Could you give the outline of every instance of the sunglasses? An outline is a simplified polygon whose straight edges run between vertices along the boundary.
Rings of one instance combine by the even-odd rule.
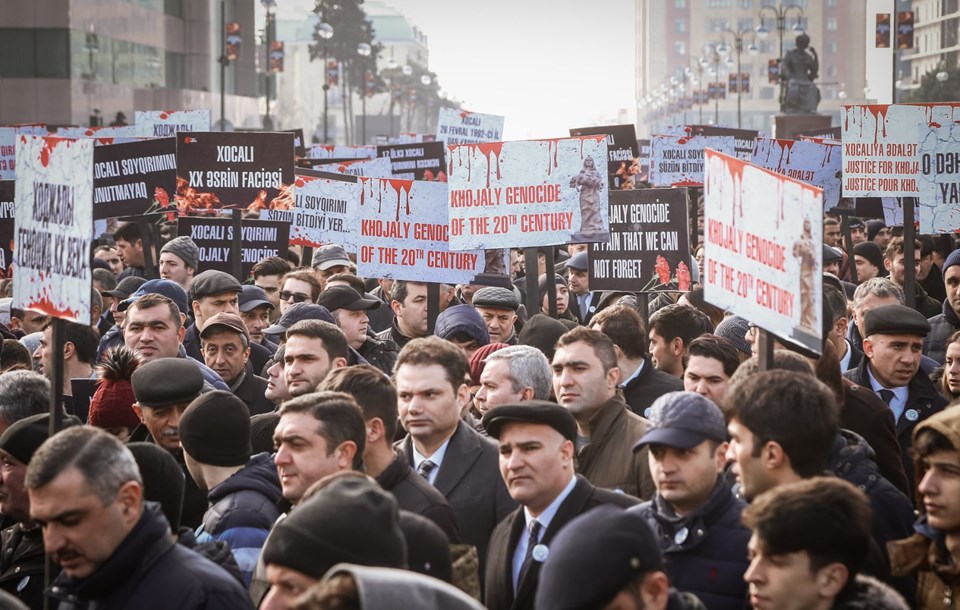
[[[291,300],[295,303],[302,303],[310,300],[310,296],[304,294],[294,293],[286,291],[281,291],[279,294],[280,300],[285,302]]]

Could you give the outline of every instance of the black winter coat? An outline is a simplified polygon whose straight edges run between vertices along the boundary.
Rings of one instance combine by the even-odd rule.
[[[42,608],[44,593],[44,568],[45,554],[41,528],[25,529],[20,522],[0,532],[2,543],[0,547],[0,588],[14,595],[31,608],[37,609]]]
[[[61,572],[47,593],[60,610],[110,610],[114,609],[161,610],[193,610],[240,610],[252,608],[250,598],[237,580],[211,561],[173,541],[168,523],[158,504],[146,502],[139,521],[113,553],[95,572],[85,579],[73,580]]]
[[[752,533],[740,520],[745,503],[734,496],[725,478],[719,477],[711,496],[701,508],[685,517],[677,517],[669,505],[658,493],[653,499],[629,510],[642,515],[654,532],[664,556],[666,572],[673,587],[695,595],[711,610],[742,610],[748,589],[742,577],[748,567],[746,547]]]

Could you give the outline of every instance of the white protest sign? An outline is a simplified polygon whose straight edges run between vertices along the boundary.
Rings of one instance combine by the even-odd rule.
[[[839,205],[840,195],[841,167],[842,156],[839,144],[829,144],[816,142],[775,139],[757,139],[754,146],[751,162],[757,166],[818,187],[824,191],[824,212]]]
[[[943,124],[922,123],[918,125],[920,178],[920,213],[918,218],[921,230],[927,233],[952,233],[960,229],[960,125],[951,122]]]
[[[671,187],[669,186],[699,186],[703,184],[704,176],[704,149],[709,148],[729,154],[735,154],[735,137],[729,136],[652,135],[651,140],[651,158],[649,174],[651,186]]]
[[[16,142],[18,135],[47,135],[46,125],[38,124],[24,125],[0,126],[0,180],[15,180],[16,154]]]
[[[196,131],[205,132],[211,130],[211,111],[207,110],[174,110],[152,111],[135,111],[135,131],[137,135],[148,137],[164,137],[173,136],[178,132],[189,132]]]
[[[318,247],[325,244],[341,244],[347,252],[355,253],[357,249],[357,231],[361,183],[355,178],[307,175],[301,170],[296,176],[295,205],[291,212],[290,244],[311,247]]]
[[[446,183],[385,179],[360,178],[361,182],[358,245],[357,271],[359,276],[423,282],[436,282],[454,284],[468,284],[485,269],[485,253],[479,250],[451,252],[449,248],[447,201],[447,187]]]
[[[90,140],[73,140],[49,137],[19,136],[16,144],[17,174],[15,193],[15,235],[13,307],[40,311],[55,317],[86,324],[90,321],[91,293],[90,245],[93,238],[93,174],[94,142]]]
[[[388,157],[379,157],[372,159],[361,159],[327,164],[315,165],[313,169],[319,171],[332,172],[346,175],[357,176],[361,176],[373,178],[390,178],[393,176],[392,169],[392,160]]]
[[[377,157],[377,150],[376,146],[356,146],[334,145],[322,145],[316,144],[311,146],[308,151],[307,158],[314,159],[371,159]]]
[[[138,135],[134,126],[126,125],[128,126],[104,127],[84,127],[80,126],[64,127],[57,128],[56,137],[65,138],[130,138],[132,139],[123,141],[133,141]],[[123,143],[119,141],[110,143]]]
[[[777,336],[780,340],[796,343],[813,352],[821,352],[822,246],[822,190],[810,185],[755,166],[728,155],[706,150],[704,272],[702,276],[707,301],[744,318]]]
[[[515,247],[535,247],[569,243],[605,242],[609,240],[608,191],[606,166],[607,148],[605,135],[557,139],[504,142],[453,146],[449,148],[447,159],[450,202],[451,249],[501,249]]]
[[[843,106],[841,110],[841,131],[843,146],[843,180],[842,191],[844,197],[920,197],[918,148],[920,141],[917,126],[921,124],[936,125],[952,124],[957,117],[956,106],[950,104],[922,105],[897,104],[893,105],[873,105]]]
[[[453,108],[444,107],[439,110],[436,139],[450,145],[470,144],[502,141],[504,116],[477,113]]]

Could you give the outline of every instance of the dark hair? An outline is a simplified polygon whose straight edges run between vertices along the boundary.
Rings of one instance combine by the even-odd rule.
[[[251,417],[251,428],[250,428],[252,452],[254,455],[263,452],[274,453],[274,447],[273,435],[279,422],[280,414],[272,410],[271,412],[258,414]]]
[[[785,349],[776,349],[773,354],[773,360],[768,367],[768,370],[780,370],[809,375],[815,375],[815,370],[808,360],[799,354]],[[760,372],[759,356],[754,355],[742,362],[730,380],[731,385],[737,384],[746,378]]]
[[[14,370],[32,370],[32,358],[28,349],[16,339],[4,339],[0,351],[0,373],[3,373]]]
[[[92,281],[98,281],[102,284],[102,289],[106,291],[110,291],[115,289],[117,284],[116,276],[110,270],[99,268],[92,269]]]
[[[683,341],[685,348],[695,338],[705,333],[712,333],[714,329],[708,317],[702,312],[692,306],[683,304],[671,304],[656,311],[650,318],[649,330],[655,330],[667,343],[678,337]]]
[[[645,356],[647,343],[647,338],[641,317],[634,309],[621,305],[606,308],[597,313],[592,319],[591,326],[597,326],[602,333],[609,337],[614,344],[629,358],[634,359]]]
[[[896,256],[904,253],[905,245],[903,237],[895,237],[889,243],[884,253],[884,257],[892,262]],[[922,250],[922,244],[919,240],[915,240],[916,245],[915,250]]]
[[[73,343],[78,360],[83,363],[93,365],[95,362],[100,339],[98,332],[91,326],[69,321],[63,321],[64,338],[63,343]],[[52,320],[48,320],[43,327],[44,331],[53,324]]]
[[[731,378],[740,365],[739,350],[728,340],[720,336],[709,334],[704,334],[690,342],[688,349],[688,355],[715,359],[723,365],[724,373]]]
[[[251,274],[254,279],[263,276],[274,276],[272,275],[282,276],[291,271],[291,264],[286,260],[276,256],[271,256],[260,260],[253,266]]]
[[[911,453],[913,458],[918,462],[936,453],[943,451],[956,451],[958,450],[944,434],[933,428],[928,427],[920,430],[913,442]]]
[[[366,364],[333,369],[320,384],[317,390],[322,390],[347,393],[353,397],[361,409],[365,420],[378,418],[383,422],[385,437],[389,442],[394,438],[398,419],[398,403],[396,389],[389,379],[379,370],[370,365]]]
[[[445,370],[445,374],[455,393],[464,384],[469,372],[469,363],[463,351],[455,345],[436,336],[431,336],[411,340],[401,349],[394,367],[394,376],[402,365],[421,366],[439,365]]]
[[[839,290],[824,283],[823,288],[823,301],[828,304],[832,313],[832,320],[828,321],[831,328],[840,318],[846,318],[847,314],[848,302],[845,295]]]
[[[301,262],[301,258],[294,249],[288,249],[286,254],[286,258],[289,263],[291,267],[299,267]]]
[[[561,336],[558,340],[556,346],[557,349],[579,342],[585,343],[589,345],[593,348],[594,353],[601,362],[604,373],[617,366],[617,362],[615,346],[612,340],[605,334],[599,331],[593,330],[583,327],[577,327]]]
[[[182,325],[182,319],[180,310],[178,306],[172,299],[157,293],[147,293],[135,300],[128,306],[127,311],[128,317],[131,310],[145,310],[163,306],[167,307],[172,322],[174,327],[179,329]]]
[[[116,437],[98,428],[87,426],[74,426],[58,433],[43,443],[31,459],[26,472],[25,484],[28,489],[37,489],[48,484],[61,474],[73,468],[77,469],[105,506],[113,502],[122,486],[131,481],[135,481],[142,486],[142,479],[134,456]]]
[[[736,419],[754,435],[753,457],[758,457],[764,445],[771,441],[778,443],[790,460],[792,469],[803,478],[813,477],[824,471],[830,451],[839,431],[838,412],[834,395],[824,384],[811,375],[781,370],[772,370],[750,375],[732,388],[725,402],[731,413],[731,419]]]
[[[780,486],[760,495],[743,511],[742,522],[753,530],[764,553],[775,555],[784,555],[797,552],[806,552],[809,556],[811,573],[833,563],[842,563],[849,572],[848,581],[838,597],[844,597],[852,590],[854,581],[867,555],[871,539],[872,513],[867,495],[839,477],[819,477]]]
[[[357,470],[362,463],[362,456],[365,445],[366,429],[362,411],[354,399],[348,394],[340,392],[315,392],[300,396],[284,402],[279,411],[280,416],[289,413],[307,413],[320,422],[317,432],[327,442],[328,456],[345,441],[353,441],[357,448],[352,467]]]
[[[142,238],[141,228],[138,223],[134,222],[121,223],[114,233],[114,241],[124,240],[132,244],[134,244]]]
[[[333,274],[326,278],[327,284],[328,286],[330,282],[341,281],[346,283],[361,295],[365,294],[366,290],[365,284],[363,280],[354,274],[346,272],[342,272]]]
[[[311,297],[310,302],[315,303],[321,291],[321,285],[313,270],[300,268],[290,271],[281,278],[279,284],[281,291],[287,279],[294,279],[306,282],[311,286]]]
[[[834,218],[832,218],[828,217],[824,219],[823,224],[826,225],[838,225],[840,224],[838,220]]]
[[[409,282],[405,280],[395,280],[390,292],[390,297],[391,301],[396,301],[402,304],[404,303],[408,295],[408,285],[426,285],[421,282]]]
[[[349,359],[349,349],[346,338],[343,332],[338,326],[322,320],[310,319],[294,323],[286,332],[285,337],[287,341],[294,336],[303,336],[321,340],[325,351],[331,361],[336,358]]]

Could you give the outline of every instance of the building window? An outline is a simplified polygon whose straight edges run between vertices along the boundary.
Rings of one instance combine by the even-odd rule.
[[[685,9],[686,7],[686,0],[675,0],[675,8],[680,9]]]
[[[826,28],[829,31],[836,31],[838,27],[837,17],[827,17]]]
[[[831,40],[826,43],[827,52],[832,53],[837,53],[838,49],[838,44],[836,40]]]
[[[720,32],[724,30],[728,27],[728,23],[726,19],[720,18],[708,18],[706,26],[706,31],[709,33],[713,33]]]
[[[675,33],[686,33],[686,20],[682,18],[677,18],[679,19],[675,19]]]
[[[827,0],[826,5],[829,8],[833,8],[837,7],[838,3],[837,0]]]
[[[731,0],[707,0],[707,8],[729,8],[733,5]]]
[[[68,29],[54,29],[0,28],[0,77],[11,78],[70,78],[70,38]]]
[[[739,4],[741,9],[751,9],[753,5],[753,0],[740,0]]]
[[[685,45],[685,41],[677,41],[673,44],[675,44],[675,54],[680,55],[685,55],[686,53]]]

